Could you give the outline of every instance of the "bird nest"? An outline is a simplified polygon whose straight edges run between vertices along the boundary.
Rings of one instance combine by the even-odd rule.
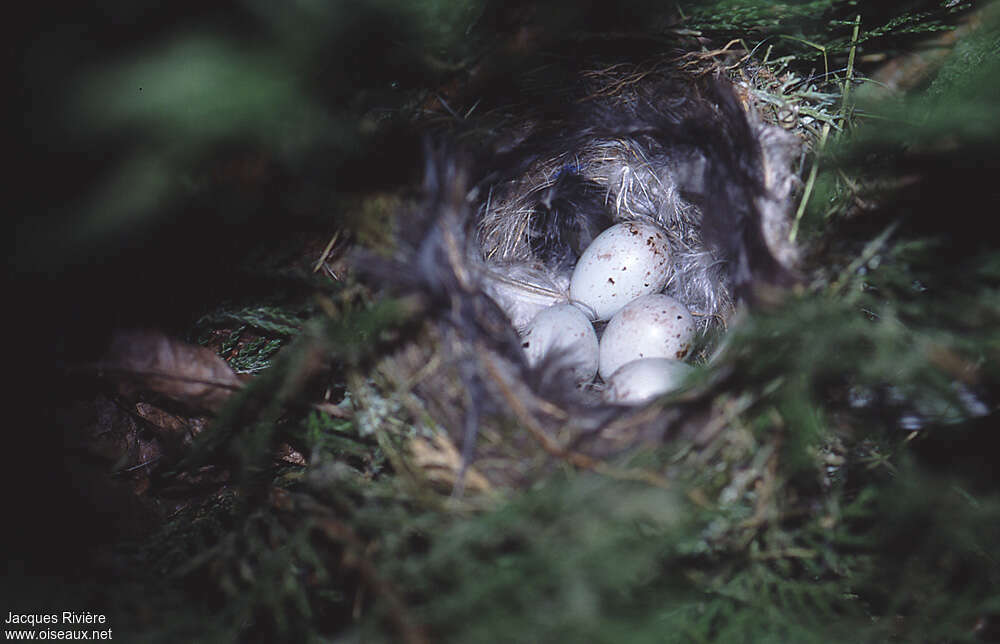
[[[408,468],[448,492],[523,485],[563,463],[624,477],[663,482],[663,472],[631,468],[618,459],[637,447],[681,438],[705,446],[717,436],[722,410],[712,396],[726,374],[698,368],[682,388],[637,406],[608,402],[601,377],[578,384],[567,350],[552,351],[540,361],[527,360],[520,337],[536,313],[553,304],[571,301],[570,282],[577,259],[603,230],[620,222],[648,222],[664,233],[670,250],[663,292],[682,303],[695,318],[699,336],[689,361],[698,366],[711,365],[713,352],[738,307],[774,300],[774,294],[797,283],[798,250],[789,241],[791,199],[798,182],[792,166],[800,154],[800,138],[761,119],[746,96],[721,73],[691,73],[674,63],[594,65],[574,69],[568,87],[551,87],[543,110],[536,105],[498,106],[480,119],[454,119],[445,126],[429,118],[423,201],[399,215],[401,234],[393,262],[365,259],[374,280],[417,303],[423,320],[410,339],[380,361],[373,379],[356,380],[353,397],[365,410],[390,408],[406,430]],[[605,322],[594,322],[599,335]]]

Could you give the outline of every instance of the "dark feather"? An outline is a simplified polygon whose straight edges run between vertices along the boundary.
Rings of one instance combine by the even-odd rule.
[[[614,223],[606,204],[607,190],[595,182],[582,176],[576,166],[565,166],[559,173],[553,184],[540,192],[535,207],[535,214],[531,224],[531,251],[548,266],[564,264],[572,266],[597,235]]]

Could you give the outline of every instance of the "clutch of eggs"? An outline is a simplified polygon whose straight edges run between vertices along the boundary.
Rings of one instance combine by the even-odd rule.
[[[569,280],[567,302],[565,285],[540,289],[536,281],[511,273],[510,280],[487,280],[485,291],[504,309],[522,336],[522,344],[529,365],[536,366],[544,359],[554,356],[569,368],[576,384],[590,383],[598,372],[608,385],[604,395],[608,401],[626,404],[640,404],[677,387],[690,367],[681,362],[690,352],[695,330],[693,318],[681,302],[660,292],[668,281],[671,265],[666,233],[655,222],[631,221],[614,225],[602,232],[582,254]],[[592,325],[592,320],[609,320],[600,342]],[[524,286],[515,289],[511,284]]]

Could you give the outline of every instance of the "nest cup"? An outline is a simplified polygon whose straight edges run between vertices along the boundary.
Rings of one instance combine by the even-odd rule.
[[[429,154],[426,184],[428,199],[421,214],[428,230],[406,261],[411,287],[424,291],[432,305],[422,337],[385,360],[381,372],[412,401],[407,414],[425,436],[445,434],[452,443],[454,482],[466,478],[470,463],[485,482],[516,484],[570,444],[575,451],[603,457],[647,440],[661,440],[681,423],[682,409],[629,423],[630,413],[600,398],[601,381],[581,391],[565,349],[528,364],[520,338],[538,312],[571,301],[570,285],[576,263],[600,234],[616,224],[635,222],[662,232],[668,252],[659,274],[661,290],[690,310],[699,331],[725,325],[739,299],[753,300],[755,286],[791,284],[798,253],[788,240],[790,198],[797,181],[790,166],[800,147],[795,136],[763,122],[740,102],[736,89],[721,77],[685,77],[664,64],[644,69],[622,65],[581,71],[578,85],[560,94],[567,104],[557,118],[542,118],[529,108],[509,131],[492,127],[481,145],[486,164],[441,150]],[[600,316],[582,306],[592,319]]]

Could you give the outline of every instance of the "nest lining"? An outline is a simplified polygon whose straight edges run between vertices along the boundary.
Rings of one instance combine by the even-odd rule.
[[[798,141],[791,133],[764,123],[751,112],[740,112],[741,124],[724,123],[735,115],[722,113],[703,98],[680,99],[670,95],[678,91],[676,78],[645,74],[640,84],[607,83],[627,88],[622,95],[607,97],[607,88],[596,88],[583,98],[574,123],[555,128],[539,126],[523,145],[542,159],[531,162],[519,176],[487,186],[485,199],[476,204],[478,247],[469,260],[481,264],[487,291],[510,314],[513,289],[545,306],[568,299],[568,278],[580,249],[549,248],[539,257],[537,236],[548,234],[556,245],[567,241],[537,228],[560,178],[572,172],[587,189],[562,199],[585,210],[606,210],[608,223],[642,219],[654,221],[666,231],[672,252],[671,272],[665,292],[683,302],[699,320],[703,330],[724,323],[735,309],[734,285],[725,250],[708,244],[703,236],[704,200],[698,204],[699,185],[709,181],[705,174],[725,174],[724,180],[744,181],[748,178],[733,176],[735,162],[719,157],[719,151],[679,137],[672,131],[681,127],[746,129],[747,142],[731,141],[748,149],[722,152],[753,159],[754,172],[759,173],[760,191],[746,190],[735,198],[750,199],[765,246],[782,267],[793,268],[799,259],[794,245],[788,242],[788,204],[798,181],[790,164],[798,155]],[[511,314],[515,327],[522,328],[536,308]],[[619,68],[620,79],[634,78],[639,72]],[[571,128],[577,131],[568,137],[563,130]],[[590,222],[582,221],[574,225],[583,228]],[[575,213],[558,213],[571,219]]]

